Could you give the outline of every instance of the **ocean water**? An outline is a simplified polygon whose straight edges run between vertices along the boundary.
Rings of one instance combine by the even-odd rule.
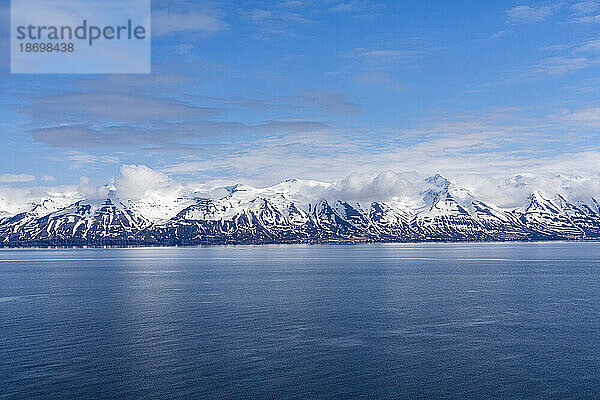
[[[600,243],[554,242],[550,243],[426,244],[334,246],[293,246],[119,249],[0,250],[0,399],[386,399],[596,399],[600,397]]]

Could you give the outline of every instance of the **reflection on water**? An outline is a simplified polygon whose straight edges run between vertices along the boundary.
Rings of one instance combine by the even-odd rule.
[[[0,260],[0,398],[82,399],[313,398],[528,398],[593,399],[600,393],[600,243],[554,243],[309,246],[46,250],[1,250]]]

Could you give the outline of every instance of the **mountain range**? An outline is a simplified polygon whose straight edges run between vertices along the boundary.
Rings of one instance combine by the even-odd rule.
[[[221,244],[404,242],[435,241],[504,241],[600,239],[600,197],[570,199],[561,194],[549,194],[533,190],[521,204],[513,207],[498,206],[488,199],[483,200],[466,188],[456,185],[439,174],[425,179],[420,190],[402,193],[382,199],[355,200],[343,197],[344,193],[331,190],[332,184],[315,181],[292,179],[264,189],[241,185],[223,187],[209,195],[192,192],[171,196],[147,195],[140,199],[121,198],[116,190],[107,190],[106,199],[80,199],[70,204],[48,197],[20,212],[0,214],[0,247],[40,246],[129,246],[134,245],[155,246]]]

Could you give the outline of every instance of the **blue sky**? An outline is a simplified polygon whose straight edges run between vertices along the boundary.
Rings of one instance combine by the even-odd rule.
[[[523,172],[598,176],[600,169],[600,1],[429,1],[401,1],[387,2],[351,0],[243,1],[154,1],[152,24],[152,75],[10,75],[8,53],[9,2],[1,1],[0,76],[0,184],[18,186],[76,184],[83,175],[99,185],[118,173],[122,164],[143,164],[181,180],[243,182],[266,186],[290,177],[335,180],[352,173],[374,173],[389,169],[456,176],[472,174],[509,176]]]

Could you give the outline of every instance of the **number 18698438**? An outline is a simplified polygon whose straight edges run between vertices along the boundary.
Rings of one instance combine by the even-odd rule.
[[[32,43],[29,42],[25,43],[19,43],[19,48],[22,53],[38,53],[45,52],[70,53],[74,52],[74,44],[62,42],[63,43]]]

